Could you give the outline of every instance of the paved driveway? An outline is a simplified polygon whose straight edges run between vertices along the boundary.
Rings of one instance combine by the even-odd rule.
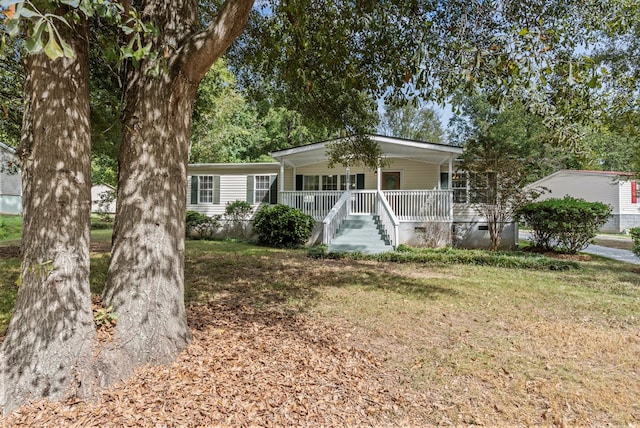
[[[593,244],[589,244],[587,248],[582,251],[582,252],[595,255],[633,264],[640,264],[640,258],[634,255],[632,251],[623,249],[611,248]],[[520,231],[519,238],[527,241],[530,237],[530,233]]]

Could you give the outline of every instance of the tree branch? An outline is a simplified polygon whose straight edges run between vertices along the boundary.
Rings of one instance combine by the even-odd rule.
[[[207,29],[194,35],[183,47],[179,62],[180,70],[193,82],[199,82],[216,60],[221,57],[234,40],[241,35],[246,25],[249,15],[255,0],[226,0],[214,20]]]

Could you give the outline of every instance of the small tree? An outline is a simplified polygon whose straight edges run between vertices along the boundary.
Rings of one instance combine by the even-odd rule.
[[[508,222],[513,220],[518,209],[536,198],[546,190],[542,188],[526,188],[529,169],[533,162],[526,158],[517,157],[513,155],[514,150],[510,144],[495,140],[489,137],[479,137],[469,141],[465,147],[462,168],[468,175],[470,201],[483,215],[487,221],[491,250],[497,250],[501,242],[504,225]]]
[[[246,222],[251,214],[252,212],[252,206],[248,201],[237,200],[236,201],[227,203],[225,210],[225,218],[230,225],[233,232],[239,233],[241,237],[245,238],[246,228]]]

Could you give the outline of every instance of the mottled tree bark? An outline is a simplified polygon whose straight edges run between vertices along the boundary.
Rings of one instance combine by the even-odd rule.
[[[186,345],[190,337],[184,305],[184,237],[187,181],[186,176],[192,110],[199,82],[209,68],[244,28],[253,0],[229,0],[222,7],[216,19],[205,31],[198,32],[197,2],[191,0],[147,0],[141,5],[142,17],[151,21],[159,28],[159,35],[150,40],[155,51],[163,53],[166,63],[159,67],[158,77],[149,72],[156,64],[145,60],[140,67],[131,70],[127,80],[115,227],[111,260],[103,299],[106,305],[112,305],[118,317],[115,339],[111,345],[100,354],[101,383],[108,384],[126,375],[137,366],[149,363],[165,363],[173,360]]]
[[[26,56],[25,107],[20,149],[23,186],[23,225],[21,282],[13,315],[1,348],[2,368],[0,404],[4,413],[31,400],[45,398],[59,399],[74,395],[86,396],[92,393],[95,376],[92,370],[95,332],[89,286],[90,168],[89,80],[87,27],[85,23],[75,23],[72,30],[61,25],[62,35],[74,49],[75,57],[51,60],[44,54]]]

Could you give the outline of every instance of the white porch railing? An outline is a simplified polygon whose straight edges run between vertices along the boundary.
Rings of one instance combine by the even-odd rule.
[[[323,244],[329,245],[338,230],[340,226],[349,214],[349,203],[351,196],[349,192],[345,192],[323,220]]]
[[[393,248],[396,249],[399,243],[399,228],[400,222],[394,214],[387,200],[382,192],[378,191],[376,195],[377,206],[376,207],[376,212],[379,217],[382,224]]]
[[[316,221],[322,221],[336,204],[341,197],[346,192],[340,191],[286,191],[281,193],[281,204],[299,209],[307,214],[311,215]]]
[[[351,203],[350,214],[375,214],[376,204],[376,195],[377,191],[373,190],[359,190],[355,191],[351,191]]]
[[[449,190],[415,190],[397,191],[382,191],[388,201],[391,208],[395,214],[399,221],[452,221],[453,193]]]

